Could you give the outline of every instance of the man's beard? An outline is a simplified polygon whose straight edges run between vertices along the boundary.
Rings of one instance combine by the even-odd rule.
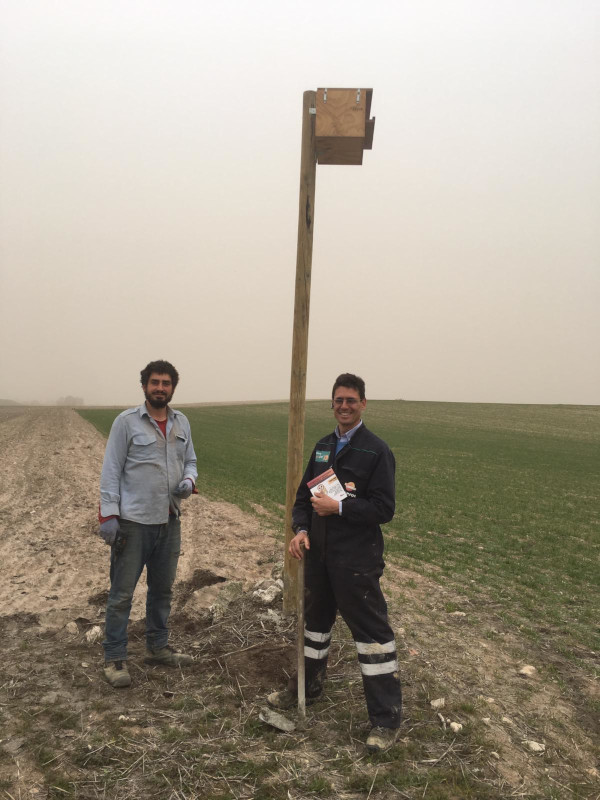
[[[153,397],[150,393],[145,391],[145,397],[150,406],[155,409],[161,409],[166,407],[172,398],[173,394],[166,394],[162,397]]]

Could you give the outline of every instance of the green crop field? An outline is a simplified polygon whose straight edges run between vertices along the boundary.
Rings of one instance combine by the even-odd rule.
[[[367,425],[390,444],[397,459],[397,514],[386,528],[387,556],[437,581],[457,587],[480,607],[485,607],[532,638],[549,637],[558,651],[576,660],[578,648],[600,650],[600,407],[425,403],[397,401],[370,401],[364,418]],[[184,409],[191,423],[198,459],[200,492],[212,498],[230,500],[249,512],[258,503],[283,522],[287,429],[287,403],[196,407]],[[332,413],[326,400],[307,403],[306,456],[319,436],[333,428]],[[117,411],[86,410],[80,413],[106,435]]]

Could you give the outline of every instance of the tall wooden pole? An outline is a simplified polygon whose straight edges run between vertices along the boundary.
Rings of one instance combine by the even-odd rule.
[[[298,715],[300,719],[305,719],[306,713],[305,677],[304,632],[305,625],[304,602],[304,585],[305,563],[304,558],[298,563],[297,572],[297,675],[298,697]]]
[[[303,456],[307,360],[314,215],[315,184],[316,180],[315,117],[311,110],[316,108],[316,91],[305,91],[303,95],[303,112],[299,204],[297,255],[291,373],[287,464],[285,531],[284,594],[283,607],[284,613],[292,614],[296,607],[297,589],[297,562],[289,555],[288,547],[293,534],[291,527],[291,515],[297,489],[303,473]]]

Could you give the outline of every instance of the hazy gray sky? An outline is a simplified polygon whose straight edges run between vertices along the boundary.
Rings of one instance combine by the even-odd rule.
[[[139,401],[138,372],[151,358],[169,358],[181,372],[178,402],[286,398],[289,386],[303,90],[325,86],[372,87],[375,139],[361,166],[318,166],[307,395],[325,397],[337,373],[352,370],[366,378],[368,397],[422,400],[600,404],[600,6],[596,0],[370,0],[253,0],[168,0],[0,0],[0,376],[0,397],[50,402],[70,393],[95,404],[131,404]]]

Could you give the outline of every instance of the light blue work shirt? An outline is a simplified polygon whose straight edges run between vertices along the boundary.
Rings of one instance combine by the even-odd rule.
[[[142,524],[163,524],[168,522],[170,506],[179,514],[180,499],[173,496],[173,491],[184,478],[189,478],[195,483],[197,477],[196,458],[193,446],[189,422],[184,414],[168,407],[166,433],[164,437],[157,424],[149,414],[145,404],[126,410],[115,419],[108,438],[101,475],[101,516],[106,517],[115,515]]]
[[[343,434],[340,434],[338,426],[337,425],[334,432],[338,440],[336,447],[336,456],[345,445],[349,443],[356,432],[362,424],[363,424],[361,419],[355,427]]]

